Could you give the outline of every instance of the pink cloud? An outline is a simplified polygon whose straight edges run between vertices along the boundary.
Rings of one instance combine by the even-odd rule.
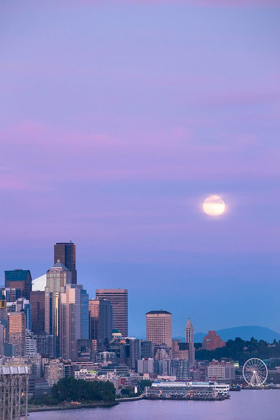
[[[280,151],[275,147],[263,149],[263,142],[255,135],[248,133],[233,134],[230,130],[220,130],[215,134],[216,141],[212,143],[201,141],[196,127],[182,126],[176,126],[168,130],[158,130],[147,133],[124,133],[114,137],[103,133],[92,133],[56,128],[30,121],[25,121],[5,129],[0,135],[5,140],[2,155],[5,160],[12,162],[9,174],[2,174],[1,188],[35,188],[54,189],[58,182],[83,182],[88,183],[126,181],[151,181],[183,180],[224,179],[241,179],[245,176],[249,178],[280,176],[279,159]],[[264,160],[271,163],[268,165],[261,165]]]

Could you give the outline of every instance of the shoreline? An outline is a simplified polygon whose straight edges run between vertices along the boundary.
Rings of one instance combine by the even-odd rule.
[[[87,404],[83,404],[72,406],[68,405],[46,406],[41,406],[43,407],[29,405],[28,408],[28,413],[42,412],[47,411],[53,411],[72,410],[88,408],[110,408],[118,404],[117,400],[113,402],[103,403],[99,402]]]

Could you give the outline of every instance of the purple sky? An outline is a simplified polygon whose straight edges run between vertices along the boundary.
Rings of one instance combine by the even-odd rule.
[[[123,1],[58,0],[38,1],[3,0],[0,5],[0,193],[0,270],[29,267],[34,278],[44,273],[53,263],[53,243],[72,239],[77,244],[78,278],[93,298],[96,288],[125,287],[129,288],[130,334],[142,334],[145,329],[145,311],[161,308],[173,312],[174,335],[181,335],[189,315],[197,332],[243,325],[263,325],[279,331],[280,265],[280,144],[279,140],[280,90],[280,2],[271,0]],[[226,214],[214,220],[201,213],[202,201],[210,194],[220,195],[229,207]]]

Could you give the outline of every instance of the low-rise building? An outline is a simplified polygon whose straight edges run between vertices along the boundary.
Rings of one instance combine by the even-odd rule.
[[[229,362],[225,362],[211,361],[207,369],[207,374],[208,380],[223,381],[230,381],[235,379],[235,367],[233,363]]]

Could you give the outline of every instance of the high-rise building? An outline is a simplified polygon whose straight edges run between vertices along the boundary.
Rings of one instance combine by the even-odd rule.
[[[15,269],[16,270],[13,270],[5,271],[5,287],[7,288],[11,288],[20,289],[21,291],[21,296],[17,296],[20,297],[24,297],[29,300],[30,298],[30,293],[32,289],[32,279],[31,275],[30,270]]]
[[[30,295],[31,313],[31,329],[35,334],[39,334],[45,331],[45,291],[39,291],[35,290],[37,291],[31,291]]]
[[[15,356],[25,356],[26,348],[25,349],[26,330],[26,326],[25,313],[22,311],[18,312],[12,312],[8,313],[8,318],[7,339],[8,343],[15,346]]]
[[[96,298],[108,300],[112,303],[113,319],[113,329],[117,329],[121,333],[123,337],[128,337],[128,289],[96,289]]]
[[[91,299],[89,302],[90,329],[90,340],[100,340],[110,342],[112,338],[113,321],[112,312],[112,305],[109,300],[101,299]]]
[[[89,321],[88,312],[89,302],[88,295],[81,285],[66,284],[65,292],[61,293],[60,298],[60,329],[59,333],[60,339],[60,350],[61,356],[65,359],[75,360],[77,357],[77,340],[88,340],[89,336]]]
[[[28,300],[24,298],[18,298],[15,302],[11,302],[7,303],[7,312],[18,312],[22,311],[26,314],[25,315],[26,328],[30,330],[31,328],[31,306],[29,300]]]
[[[160,345],[164,344],[171,348],[172,346],[172,315],[169,311],[159,310],[157,311],[151,311],[146,314],[146,340],[151,342],[155,345]]]
[[[189,318],[185,328],[185,339],[186,343],[188,343],[189,358],[190,366],[191,368],[194,364],[195,360],[194,338],[194,329],[192,324],[190,318]]]
[[[60,339],[59,335],[60,323],[60,301],[61,293],[64,293],[66,285],[71,283],[72,278],[71,273],[59,260],[51,269],[47,271],[47,284],[45,290],[45,332],[50,335],[54,336],[54,357],[60,357],[61,353],[60,348]]]
[[[67,268],[69,269],[72,274],[72,284],[77,284],[77,280],[76,259],[76,245],[72,242],[71,241],[68,243],[56,243],[54,246],[54,263],[55,265],[58,260]]]

